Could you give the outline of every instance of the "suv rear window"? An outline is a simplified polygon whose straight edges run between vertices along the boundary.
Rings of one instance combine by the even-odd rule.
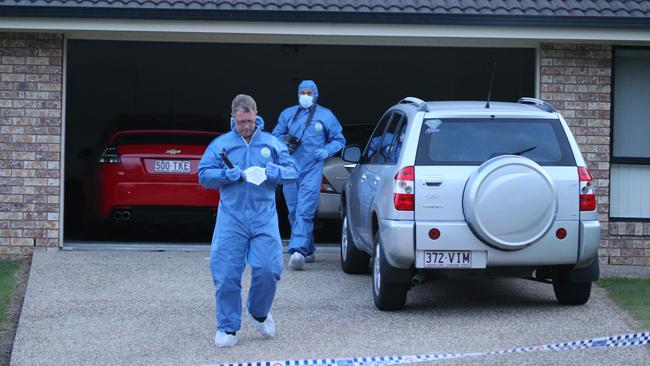
[[[117,146],[126,145],[166,145],[170,144],[177,145],[189,145],[206,146],[217,137],[217,134],[198,134],[153,132],[151,133],[123,133],[118,135],[114,140],[113,144]]]
[[[569,143],[559,120],[551,119],[523,119],[509,118],[495,119],[483,118],[479,119],[465,118],[456,119],[428,119],[423,122],[418,145],[416,159],[416,165],[479,165],[493,157],[501,155],[514,154],[526,157],[543,166],[575,166],[575,161]]]

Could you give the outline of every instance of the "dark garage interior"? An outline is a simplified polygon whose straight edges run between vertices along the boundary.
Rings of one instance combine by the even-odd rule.
[[[535,96],[535,50],[531,48],[466,48],[367,46],[183,43],[68,40],[67,51],[65,138],[65,194],[64,239],[69,241],[82,240],[107,241],[209,242],[211,236],[209,224],[204,227],[178,227],[166,224],[132,228],[124,231],[98,230],[88,221],[82,189],[87,167],[95,162],[83,151],[98,146],[108,126],[121,116],[159,116],[166,117],[191,116],[210,121],[215,131],[226,131],[231,99],[238,93],[250,94],[256,99],[260,115],[266,120],[266,130],[271,131],[281,110],[297,102],[297,84],[304,79],[313,79],[319,87],[320,96],[319,103],[333,110],[342,124],[375,123],[387,108],[407,95],[427,100],[486,100],[493,64],[497,62],[491,100],[515,101],[522,96]]]

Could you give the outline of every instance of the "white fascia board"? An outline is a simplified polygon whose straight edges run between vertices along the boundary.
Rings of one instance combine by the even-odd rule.
[[[650,40],[650,30],[620,29],[601,29],[517,27],[376,24],[269,22],[142,20],[27,18],[0,18],[0,30],[9,31],[63,32],[68,39],[96,39],[209,42],[280,43],[382,45],[462,45],[496,47],[500,45],[529,47],[544,42],[574,42],[628,44],[647,44]]]
[[[67,43],[64,38],[63,43],[62,78],[61,108],[62,122],[61,120],[60,163],[60,172],[66,172],[66,131],[67,91],[67,58],[68,54],[67,49]],[[64,222],[65,212],[65,195],[66,190],[65,183],[66,179],[60,179],[59,196],[59,248],[63,247],[64,240],[65,220]]]

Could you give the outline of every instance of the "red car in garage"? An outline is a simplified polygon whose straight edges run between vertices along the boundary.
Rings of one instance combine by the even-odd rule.
[[[203,189],[197,179],[198,164],[208,144],[221,133],[212,131],[206,126],[217,127],[216,123],[205,124],[189,123],[171,123],[154,119],[144,120],[135,120],[131,119],[113,127],[97,150],[87,176],[85,187],[85,199],[90,212],[95,222],[118,224],[149,222],[167,222],[180,223],[201,221],[208,223],[214,221],[219,197],[218,191]]]

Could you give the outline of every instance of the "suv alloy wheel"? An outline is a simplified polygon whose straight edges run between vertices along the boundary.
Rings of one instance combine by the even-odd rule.
[[[368,273],[369,256],[365,253],[358,250],[352,241],[352,239],[348,225],[347,215],[344,211],[341,229],[342,227],[341,238],[340,256],[341,262],[341,267],[344,272],[348,274],[361,274]]]
[[[403,283],[387,282],[391,277],[387,272],[399,270],[392,268],[385,258],[380,234],[376,232],[375,237],[376,246],[373,255],[372,274],[373,298],[376,306],[379,310],[388,311],[400,310],[404,306],[409,287],[409,283]]]

